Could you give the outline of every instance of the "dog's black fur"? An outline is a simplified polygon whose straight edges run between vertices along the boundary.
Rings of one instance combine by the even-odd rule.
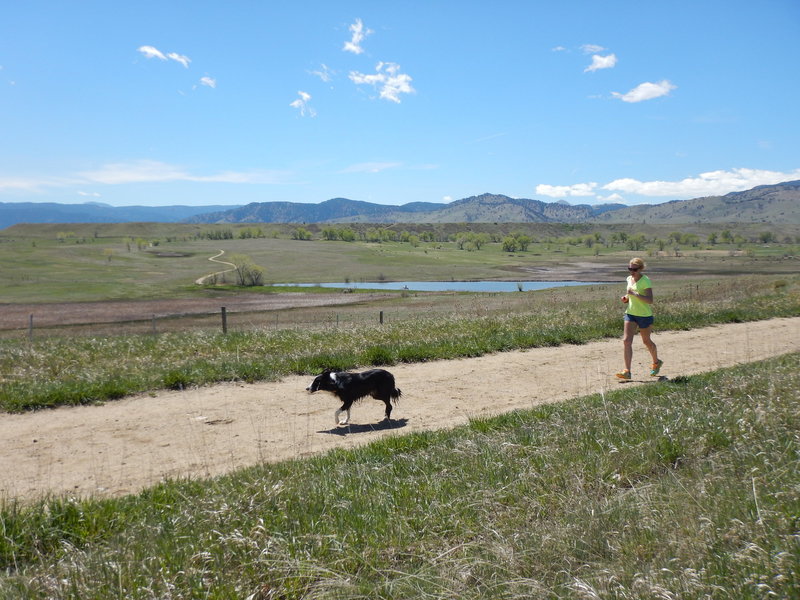
[[[396,388],[394,376],[388,371],[381,369],[373,369],[358,373],[352,373],[344,371],[337,372],[327,369],[316,377],[307,389],[311,393],[322,390],[334,393],[342,402],[342,407],[335,411],[335,419],[338,425],[344,425],[349,422],[351,405],[356,401],[369,396],[384,402],[386,407],[385,414],[386,420],[390,420],[392,409],[392,401],[397,402],[401,395],[401,391]],[[343,411],[348,414],[344,421],[339,422],[339,416]]]

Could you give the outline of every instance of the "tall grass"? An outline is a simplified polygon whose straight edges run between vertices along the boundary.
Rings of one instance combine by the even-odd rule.
[[[492,352],[587,341],[621,335],[621,310],[617,296],[564,288],[557,292],[529,293],[530,301],[509,311],[480,314],[410,312],[386,323],[307,330],[294,329],[272,330],[265,328],[223,334],[202,332],[120,336],[53,338],[34,341],[0,340],[0,410],[15,411],[108,401],[135,393],[167,388],[176,389],[218,382],[272,380],[288,374],[310,374],[329,366],[338,369],[480,355]],[[740,278],[725,285],[699,287],[690,294],[669,292],[658,300],[657,329],[688,329],[711,324],[800,315],[800,296],[797,279],[783,280],[783,286],[767,285],[760,279]]]
[[[794,354],[751,365],[618,391],[473,422],[459,429],[387,438],[358,449],[248,469],[210,481],[167,482],[133,497],[107,500],[52,499],[30,507],[7,503],[0,511],[0,597],[12,599],[199,598],[227,599],[432,598],[498,599],[537,598],[791,598],[800,587],[798,454],[800,450],[800,355]]]

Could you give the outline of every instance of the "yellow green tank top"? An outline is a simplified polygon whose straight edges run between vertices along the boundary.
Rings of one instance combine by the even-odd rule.
[[[629,295],[629,301],[625,312],[635,316],[648,317],[653,315],[652,306],[636,297]],[[633,276],[628,276],[627,281],[627,289],[632,287],[637,294],[643,294],[645,290],[651,288],[651,281],[646,275],[642,275],[638,281],[634,280]]]

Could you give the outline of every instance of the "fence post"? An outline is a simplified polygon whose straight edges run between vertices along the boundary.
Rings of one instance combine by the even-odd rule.
[[[227,334],[227,316],[226,307],[221,307],[222,326],[223,334]]]
[[[152,316],[151,328],[151,332],[154,336],[156,333],[156,316],[154,313]]]
[[[32,343],[33,337],[33,323],[34,315],[30,314],[29,318],[28,333],[28,338]]]
[[[381,309],[379,316],[379,321],[381,325],[384,323],[384,314],[382,310]]]

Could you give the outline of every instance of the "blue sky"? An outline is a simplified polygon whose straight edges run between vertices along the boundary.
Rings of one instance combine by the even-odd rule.
[[[337,197],[380,203],[447,202],[487,192],[548,201],[650,203],[724,193],[800,178],[800,2],[796,0],[593,1],[326,1],[291,2],[244,1],[27,1],[5,3],[0,27],[0,202],[100,202],[112,205],[200,205],[279,201],[314,203]]]

